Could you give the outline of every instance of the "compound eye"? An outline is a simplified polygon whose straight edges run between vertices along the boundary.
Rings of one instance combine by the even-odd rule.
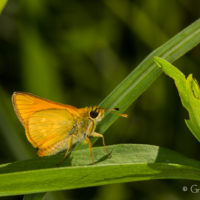
[[[90,114],[90,115],[92,118],[96,118],[97,117],[99,113],[95,111],[91,111]]]

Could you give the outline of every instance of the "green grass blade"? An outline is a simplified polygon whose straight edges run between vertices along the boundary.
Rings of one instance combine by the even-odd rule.
[[[98,147],[93,149],[96,165],[92,165],[90,157],[87,149],[75,151],[68,158],[60,167],[56,167],[56,163],[61,159],[61,155],[46,158],[22,161],[14,163],[2,165],[0,167],[0,196],[15,195],[33,193],[40,193],[46,191],[52,191],[103,185],[107,184],[125,182],[158,179],[179,179],[200,180],[200,163],[191,159],[185,157],[180,154],[170,150],[156,146],[135,144],[124,145],[118,145],[108,146],[109,153],[110,151],[113,158],[107,158],[105,153],[103,147]]]
[[[164,44],[155,50],[144,59],[125,79],[99,104],[103,107],[108,108],[120,107],[121,114],[122,113],[157,79],[161,73],[161,71],[156,65],[153,61],[153,56],[158,56],[164,58],[169,61],[172,62],[176,60],[189,51],[194,47],[200,43],[200,18],[172,38]],[[103,133],[108,129],[111,124],[120,116],[112,114],[109,114],[103,119],[99,127],[99,132]]]

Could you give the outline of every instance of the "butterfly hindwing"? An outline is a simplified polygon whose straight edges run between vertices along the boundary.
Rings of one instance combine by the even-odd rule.
[[[62,109],[51,109],[47,110],[44,110],[33,113],[27,122],[26,134],[29,141],[33,146],[38,148],[39,150],[39,155],[42,156],[51,155],[56,153],[62,150],[67,148],[67,142],[69,135],[74,134],[75,130],[75,127],[74,129],[76,123],[74,119],[73,115],[66,110]]]

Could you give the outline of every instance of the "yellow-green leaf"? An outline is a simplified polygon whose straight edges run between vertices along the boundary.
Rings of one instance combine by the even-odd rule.
[[[200,143],[200,91],[199,86],[197,82],[192,76],[192,74],[190,74],[186,79],[184,74],[178,69],[170,63],[167,61],[161,58],[157,57],[154,58],[156,64],[160,67],[161,67],[164,72],[175,81],[175,84],[177,88],[181,101],[183,105],[187,110],[189,114],[189,120],[185,121],[189,129]]]

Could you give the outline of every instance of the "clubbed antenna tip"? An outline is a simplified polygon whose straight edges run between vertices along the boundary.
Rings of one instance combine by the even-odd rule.
[[[122,117],[128,118],[127,117],[129,116],[126,114],[118,114]],[[112,111],[119,111],[119,108],[113,108]]]

